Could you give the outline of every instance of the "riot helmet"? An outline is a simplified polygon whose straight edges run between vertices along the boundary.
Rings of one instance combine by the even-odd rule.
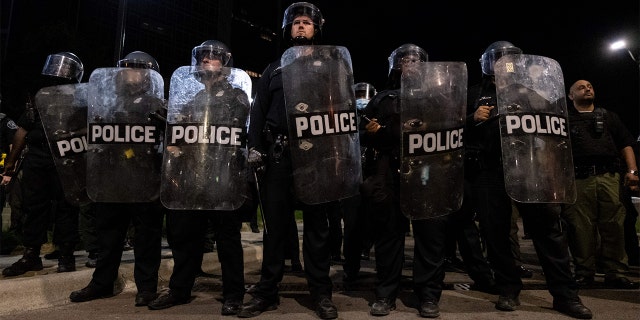
[[[494,75],[494,65],[497,60],[501,57],[505,55],[512,54],[521,54],[522,50],[511,43],[507,41],[496,41],[489,45],[481,56],[480,61],[483,74],[488,75]]]
[[[282,25],[283,38],[294,44],[301,45],[318,43],[322,35],[322,27],[325,21],[321,12],[320,9],[313,4],[308,2],[297,2],[292,4],[285,10]],[[301,16],[302,15],[307,16],[313,21],[314,27],[314,35],[310,40],[302,37],[291,38],[291,28],[296,17]]]
[[[150,55],[145,52],[141,51],[134,51],[125,56],[125,58],[119,60],[117,66],[122,67],[142,69],[152,69],[159,73],[159,66],[156,60]]]
[[[353,85],[356,101],[356,106],[358,110],[363,110],[372,98],[377,92],[374,86],[366,82],[360,82]]]
[[[134,51],[125,56],[126,57],[118,61],[117,66],[123,68],[123,69],[118,72],[116,82],[120,92],[133,96],[138,95],[149,90],[153,84],[147,69],[151,69],[159,73],[159,66],[156,60],[150,55],[141,51]]]
[[[202,60],[206,58],[210,60],[219,60],[222,64],[223,67],[233,67],[233,63],[232,56],[230,49],[223,42],[215,40],[207,40],[200,45],[193,48],[192,53],[191,67],[201,66]]]
[[[196,79],[201,82],[209,82],[218,78],[228,72],[228,70],[224,70],[223,67],[233,67],[233,61],[231,52],[227,45],[220,41],[214,40],[207,40],[200,45],[193,48],[192,53],[191,71]]]
[[[425,50],[418,46],[414,44],[408,43],[409,44],[404,44],[399,47],[392,52],[388,59],[389,63],[389,75],[391,75],[392,70],[396,70],[400,71],[403,64],[415,63],[420,61],[421,62],[428,62],[428,56]]]
[[[80,59],[74,54],[70,52],[61,52],[54,54],[50,54],[47,58],[41,73],[43,75],[77,81],[79,83],[82,79],[84,71],[83,65]]]

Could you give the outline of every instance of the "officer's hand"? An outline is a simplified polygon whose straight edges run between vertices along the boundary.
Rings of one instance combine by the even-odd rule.
[[[7,185],[11,182],[12,177],[9,175],[2,175],[2,179],[0,183],[0,185],[6,186]]]
[[[167,146],[166,150],[167,150],[170,155],[174,157],[178,157],[182,155],[183,153],[181,150],[181,148],[176,146]]]
[[[632,173],[627,173],[624,178],[624,184],[632,191],[638,191],[639,189],[639,177]]]
[[[259,171],[263,170],[264,168],[265,160],[264,162],[265,155],[256,149],[252,147],[249,151],[248,154],[247,161],[250,167]]]
[[[488,120],[492,109],[495,107],[493,106],[484,106],[482,105],[478,107],[474,113],[474,119],[476,122],[480,122]]]
[[[376,118],[374,118],[368,123],[367,123],[365,127],[368,133],[374,133],[378,131],[382,126],[378,123]]]

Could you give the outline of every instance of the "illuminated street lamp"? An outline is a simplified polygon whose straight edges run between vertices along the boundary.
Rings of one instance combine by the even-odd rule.
[[[615,51],[622,49],[626,49],[633,61],[638,65],[640,71],[640,61],[638,61],[631,51],[627,46],[625,41],[623,40],[619,40],[614,42],[610,45],[610,50]],[[640,148],[640,135],[638,135],[637,140],[638,142],[636,148]],[[639,150],[635,150],[637,155]]]
[[[626,44],[626,41],[622,40],[620,40],[613,42],[610,46],[610,50],[615,51],[623,49],[626,49],[633,61],[640,67],[640,63],[633,54]]]

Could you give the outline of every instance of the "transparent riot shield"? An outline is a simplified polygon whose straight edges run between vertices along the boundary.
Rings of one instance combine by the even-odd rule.
[[[403,70],[401,81],[400,97],[402,129],[400,183],[400,201],[403,214],[412,219],[423,219],[446,215],[458,210],[462,206],[464,177],[463,134],[466,112],[467,73],[466,64],[462,62],[425,62],[414,64]]]
[[[118,68],[98,68],[92,73],[89,81],[87,126],[88,130],[87,175],[87,192],[92,201],[99,202],[150,202],[158,199],[160,188],[160,170],[162,154],[159,149],[162,142],[164,127],[148,115],[163,108],[164,84],[161,75],[154,70],[148,69]]]
[[[285,51],[281,59],[282,72],[289,131],[289,147],[292,161],[295,192],[300,201],[307,204],[316,204],[329,202],[357,195],[362,180],[360,150],[356,113],[355,98],[353,90],[353,75],[350,54],[346,48],[337,46],[294,46]]]
[[[526,203],[574,203],[576,198],[576,193],[572,154],[568,126],[568,119],[562,70],[555,60],[541,56],[517,54],[504,56],[497,61],[494,68],[497,94],[497,106],[499,115],[503,165],[504,169],[506,190],[513,200]]]
[[[162,170],[161,201],[165,207],[172,209],[211,210],[234,210],[240,208],[249,195],[246,160],[246,124],[250,106],[251,80],[245,71],[233,68],[223,68],[215,71],[209,70],[193,70],[186,65],[177,69],[172,75],[168,103],[166,142]]]
[[[87,90],[88,84],[82,83],[47,87],[40,89],[35,97],[36,105],[41,118],[47,139],[66,199],[69,203],[79,206],[90,203],[86,190],[87,113]]]

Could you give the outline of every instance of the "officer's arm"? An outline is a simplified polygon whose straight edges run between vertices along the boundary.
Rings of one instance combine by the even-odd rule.
[[[638,183],[639,179],[638,174],[638,169],[636,163],[635,155],[632,146],[627,146],[621,150],[621,155],[626,164],[627,168],[626,175],[625,173],[624,179],[625,185],[630,187],[633,190],[638,190]]]
[[[15,167],[17,159],[19,158],[26,145],[26,136],[28,132],[23,127],[19,127],[16,132],[13,139],[11,151],[8,156],[5,160],[5,165],[3,175],[11,176],[15,173],[16,167]]]

